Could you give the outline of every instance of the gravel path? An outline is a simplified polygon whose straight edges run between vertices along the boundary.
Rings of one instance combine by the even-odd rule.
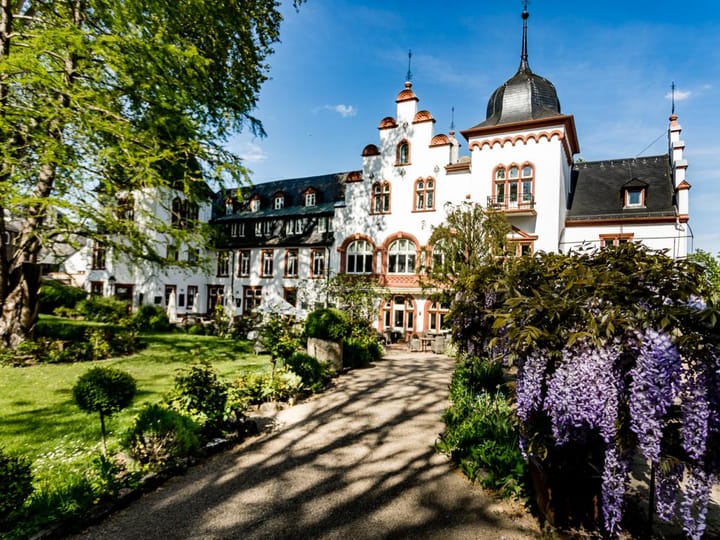
[[[429,353],[413,354],[396,350],[369,369],[355,370],[338,378],[333,388],[314,399],[276,413],[276,429],[212,457],[181,476],[172,479],[99,524],[74,537],[85,539],[245,539],[337,539],[352,540],[393,538],[492,539],[533,539],[538,533],[538,525],[521,507],[495,500],[454,471],[444,456],[436,454],[431,446],[443,428],[440,416],[447,403],[447,390],[454,363],[450,358]]]

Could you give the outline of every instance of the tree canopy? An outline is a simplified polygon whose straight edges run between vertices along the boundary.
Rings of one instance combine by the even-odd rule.
[[[199,232],[195,229],[177,229],[159,221],[154,213],[136,204],[133,212],[127,212],[129,192],[159,187],[177,188],[189,201],[197,201],[212,186],[247,181],[247,172],[239,158],[222,147],[228,136],[244,128],[263,135],[262,123],[252,115],[261,86],[268,76],[267,59],[279,37],[281,14],[275,0],[212,1],[208,0],[121,0],[0,0],[0,161],[0,205],[4,218],[0,223],[0,297],[3,309],[0,333],[6,345],[15,345],[29,333],[36,316],[37,267],[42,250],[59,243],[77,243],[78,238],[100,238],[109,247],[135,257],[162,260],[150,239],[149,230],[180,239]],[[5,231],[9,226],[18,236],[8,257]],[[296,9],[304,0],[293,0]]]

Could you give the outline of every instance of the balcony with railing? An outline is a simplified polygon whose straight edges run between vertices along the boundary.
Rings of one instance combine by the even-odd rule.
[[[536,216],[534,196],[528,195],[523,195],[519,197],[510,197],[504,196],[488,197],[488,209],[504,212],[514,215],[523,216]]]

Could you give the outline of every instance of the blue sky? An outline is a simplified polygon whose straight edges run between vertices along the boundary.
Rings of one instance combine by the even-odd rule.
[[[269,61],[271,79],[264,84],[255,114],[263,123],[268,137],[256,138],[244,132],[229,140],[229,148],[244,158],[254,183],[361,169],[361,149],[378,141],[378,124],[383,117],[395,115],[395,97],[403,88],[408,68],[408,50],[412,50],[412,83],[421,109],[428,109],[436,120],[435,133],[449,132],[453,106],[456,132],[484,121],[487,101],[493,91],[516,72],[520,60],[522,29],[522,0],[488,0],[480,2],[310,0],[297,12],[284,1],[281,39]],[[666,153],[671,84],[675,82],[675,106],[686,145],[694,249],[720,253],[720,137],[720,24],[715,3],[708,0],[679,2],[634,0],[594,2],[531,0],[528,36],[529,63],[534,72],[552,81],[557,90],[563,113],[574,115],[583,159],[595,161]]]

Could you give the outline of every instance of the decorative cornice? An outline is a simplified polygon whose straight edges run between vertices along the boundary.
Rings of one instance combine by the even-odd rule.
[[[674,216],[652,217],[654,216],[624,218],[620,219],[616,218],[610,218],[572,219],[567,219],[565,223],[566,227],[579,227],[605,225],[618,225],[637,224],[641,225],[654,224],[663,224],[679,222],[684,223],[689,222],[689,217],[686,213],[678,216]]]

